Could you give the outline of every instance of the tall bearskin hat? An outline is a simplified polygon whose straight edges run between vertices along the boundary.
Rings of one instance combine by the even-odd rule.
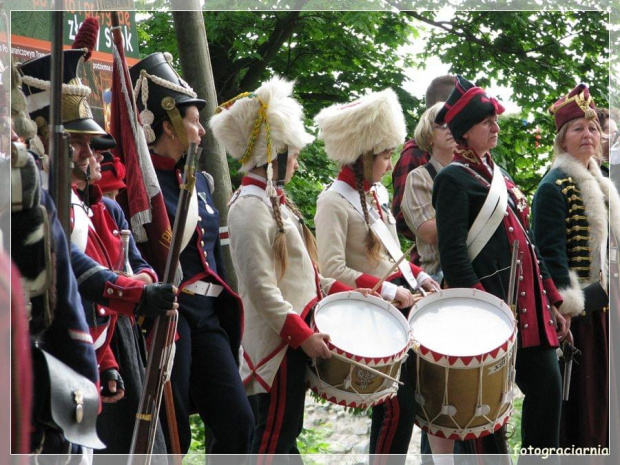
[[[262,166],[275,160],[278,154],[290,148],[301,149],[313,140],[313,136],[306,132],[303,117],[304,113],[301,104],[292,96],[294,83],[278,76],[274,76],[253,92],[244,93],[219,106],[209,124],[216,138],[233,158],[241,162],[241,171],[246,172],[257,166]]]
[[[328,157],[342,165],[351,165],[361,156],[369,153],[378,154],[388,149],[392,149],[403,143],[406,136],[406,125],[402,109],[397,96],[393,90],[388,88],[380,92],[370,93],[350,103],[344,104],[335,104],[320,111],[314,120],[320,129],[319,138],[323,140]]]

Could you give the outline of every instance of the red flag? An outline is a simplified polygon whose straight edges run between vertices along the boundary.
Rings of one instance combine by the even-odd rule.
[[[126,208],[135,240],[144,258],[150,263],[161,278],[163,277],[171,238],[171,229],[159,183],[151,160],[144,132],[139,120],[129,72],[124,54],[122,34],[115,30],[113,49],[113,79],[112,90],[110,132],[117,142],[114,152],[124,162],[126,169]]]

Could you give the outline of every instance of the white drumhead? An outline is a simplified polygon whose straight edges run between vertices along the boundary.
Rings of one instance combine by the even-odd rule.
[[[448,289],[425,297],[414,306],[409,317],[409,321],[415,341],[434,352],[451,356],[473,356],[487,353],[497,348],[506,342],[514,331],[514,319],[510,310],[505,303],[493,295],[473,289]]]
[[[371,296],[365,297],[356,292],[334,294],[323,299],[315,309],[314,322],[319,331],[329,334],[333,345],[347,352],[362,357],[388,357],[396,354],[404,349],[409,343],[409,330],[406,319],[393,306],[379,298]]]

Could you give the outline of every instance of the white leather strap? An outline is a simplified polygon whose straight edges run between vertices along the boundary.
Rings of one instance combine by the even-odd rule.
[[[109,326],[106,326],[106,327],[93,343],[94,350],[101,348],[106,340]]]
[[[209,297],[218,297],[223,290],[223,286],[217,284],[201,281],[197,281],[186,286],[183,290],[185,292],[202,295]]]
[[[471,261],[475,259],[490,239],[500,225],[507,210],[508,204],[508,194],[504,178],[497,164],[494,164],[493,177],[487,196],[483,205],[472,225],[468,233],[466,242],[468,249],[468,255]],[[482,181],[489,185],[487,181],[466,165],[456,162],[452,162],[471,172]]]
[[[382,243],[389,255],[396,261],[400,260],[403,254],[400,247],[379,215],[377,211],[373,208],[368,208],[370,226]],[[335,191],[351,204],[360,215],[364,218],[361,202],[359,196],[359,192],[343,181],[337,180],[332,183],[329,189]],[[411,267],[408,260],[401,260],[398,267],[406,281],[414,290],[418,288],[418,283],[412,272]]]

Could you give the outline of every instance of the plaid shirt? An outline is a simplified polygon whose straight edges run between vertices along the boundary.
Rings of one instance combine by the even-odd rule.
[[[403,197],[406,184],[406,180],[409,173],[419,166],[426,164],[430,159],[430,154],[421,150],[416,144],[414,139],[410,139],[405,144],[392,173],[393,191],[392,212],[396,219],[397,232],[410,240],[415,240],[415,236],[408,226],[401,211],[401,204]]]

